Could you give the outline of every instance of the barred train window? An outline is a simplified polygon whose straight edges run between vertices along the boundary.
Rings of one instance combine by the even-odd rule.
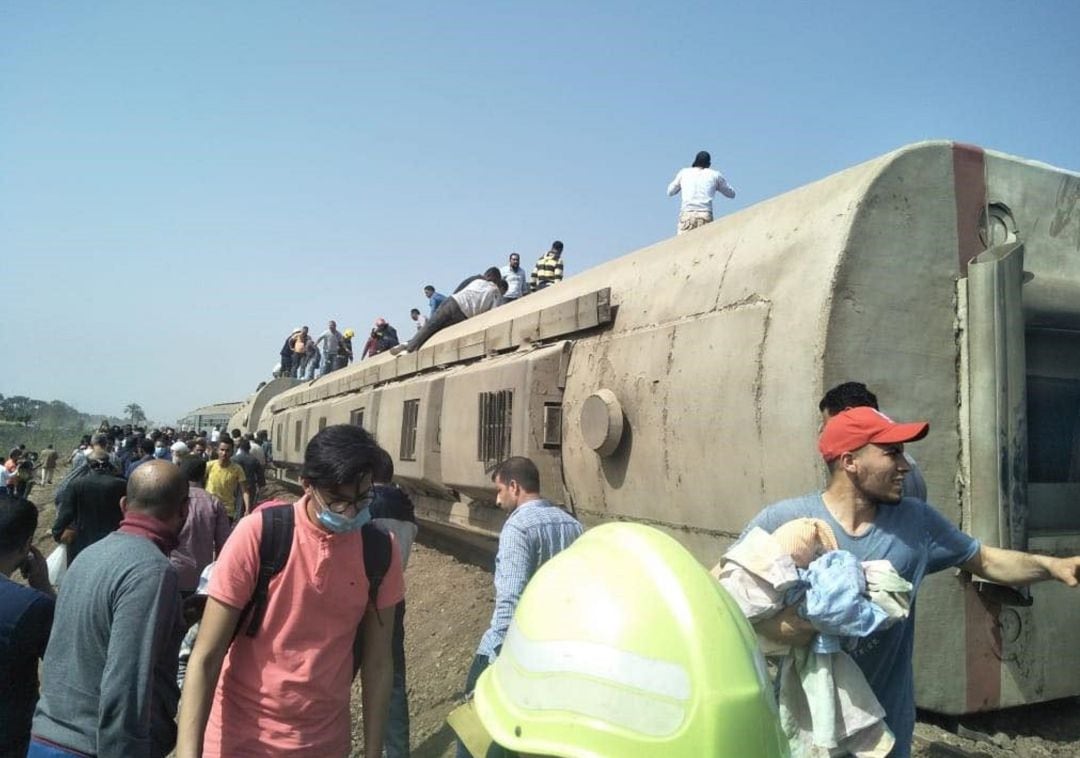
[[[302,420],[298,420],[295,425],[294,452],[299,452],[301,448],[302,426]]]
[[[318,430],[321,431],[327,426],[327,417],[320,417],[318,424]]]
[[[352,411],[350,415],[350,424],[356,426],[363,428],[364,426],[364,422],[365,406]]]
[[[416,461],[416,444],[419,409],[419,399],[405,400],[403,406],[400,451],[399,459],[405,461]]]
[[[478,396],[479,414],[477,455],[478,460],[484,462],[486,467],[491,468],[509,457],[511,444],[513,393],[513,389],[481,393]]]

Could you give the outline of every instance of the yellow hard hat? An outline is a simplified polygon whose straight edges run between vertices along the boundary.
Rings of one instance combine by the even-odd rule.
[[[650,526],[622,523],[595,527],[539,569],[524,591],[497,659],[479,678],[475,692],[476,713],[497,744],[521,753],[572,758],[627,756],[749,756],[777,758],[788,755],[763,659],[751,628],[735,603],[697,560],[675,540]]]
[[[355,331],[351,328],[346,328],[343,333],[344,337],[350,339],[355,335]]]

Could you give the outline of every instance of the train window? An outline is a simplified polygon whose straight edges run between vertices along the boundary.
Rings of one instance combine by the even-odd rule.
[[[280,424],[276,426],[275,433],[275,438],[276,440],[275,447],[277,450],[284,451],[285,449],[283,445],[283,436],[284,424]]]
[[[320,417],[318,424],[318,430],[321,431],[326,428],[327,422],[327,417]]]
[[[556,448],[561,446],[561,431],[562,411],[561,404],[557,403],[545,403],[544,409],[543,428],[543,444],[545,448]]]
[[[363,428],[364,424],[365,407],[361,407],[361,408],[351,411],[350,416],[350,424],[356,426]]]
[[[477,453],[478,459],[490,467],[499,463],[509,457],[511,444],[513,390],[492,391],[478,394],[479,415]]]
[[[399,455],[400,460],[407,461],[416,461],[416,444],[419,413],[419,399],[404,400],[402,418],[401,437]]]
[[[299,452],[301,448],[302,426],[302,420],[298,420],[295,424],[294,449],[294,452]]]

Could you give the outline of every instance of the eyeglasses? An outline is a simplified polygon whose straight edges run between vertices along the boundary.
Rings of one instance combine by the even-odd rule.
[[[358,513],[371,505],[375,499],[375,494],[373,488],[369,487],[352,500],[339,500],[332,502],[326,502],[321,496],[317,487],[312,487],[312,491],[316,500],[320,506],[327,510],[337,514],[342,514],[351,509],[356,513]]]

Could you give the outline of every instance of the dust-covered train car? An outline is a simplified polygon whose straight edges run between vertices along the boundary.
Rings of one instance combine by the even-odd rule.
[[[820,487],[825,473],[816,453],[817,401],[825,389],[844,380],[865,380],[894,417],[931,420],[931,435],[911,448],[928,481],[930,499],[944,514],[988,544],[1063,554],[1080,553],[1080,176],[1047,166],[948,141],[912,145],[574,276],[560,284],[440,332],[416,354],[380,356],[278,394],[267,402],[256,427],[271,431],[277,461],[294,477],[307,439],[327,424],[360,423],[395,457],[397,472],[428,524],[486,540],[497,534],[502,518],[492,504],[491,468],[508,455],[528,455],[540,464],[544,494],[569,506],[586,523],[625,519],[643,521],[673,533],[705,563],[712,563],[762,505]],[[1080,694],[1080,650],[1069,643],[1080,624],[1080,594],[1054,584],[1033,589],[1033,604],[952,572],[929,579],[919,597],[918,704],[942,712],[959,713]]]

